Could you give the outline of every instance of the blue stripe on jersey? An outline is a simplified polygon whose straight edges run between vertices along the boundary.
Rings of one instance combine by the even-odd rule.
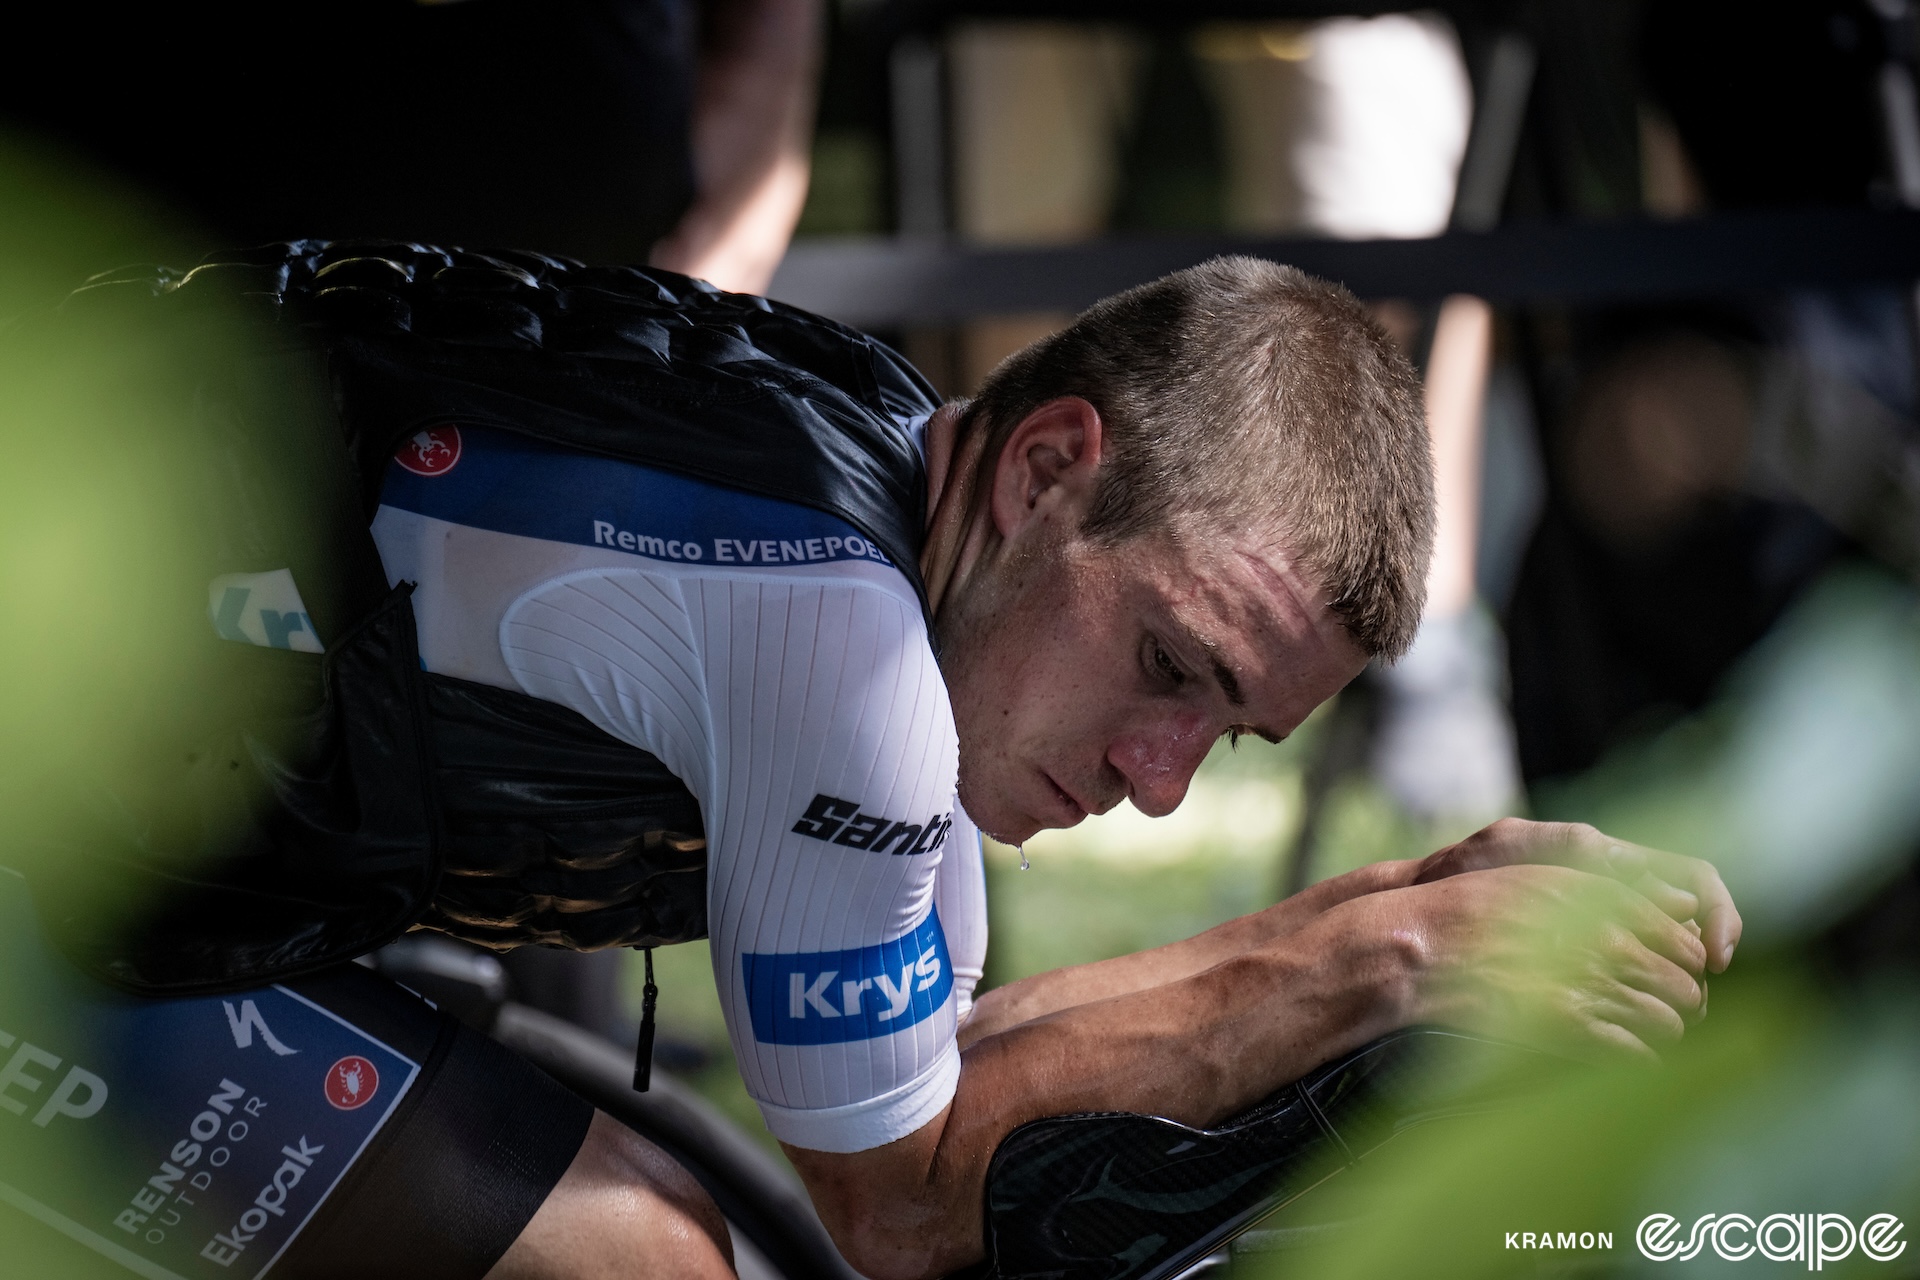
[[[788,1044],[841,1043],[890,1035],[919,1023],[944,1005],[952,989],[952,965],[937,913],[932,911],[917,929],[890,941],[858,949],[807,953],[743,953],[743,976],[755,1039],[763,1043]]]
[[[382,504],[455,524],[557,542],[601,547],[655,560],[752,567],[855,560],[892,564],[880,549],[845,522],[817,510],[733,490],[636,464],[559,448],[505,431],[460,425],[457,461],[438,475],[422,475],[390,462],[381,496]]]

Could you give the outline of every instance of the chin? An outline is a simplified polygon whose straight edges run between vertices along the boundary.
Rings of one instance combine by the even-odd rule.
[[[1044,828],[1044,824],[1033,821],[1032,817],[996,803],[984,800],[977,788],[970,786],[963,780],[958,788],[960,805],[979,830],[988,837],[1002,844],[1017,846]]]

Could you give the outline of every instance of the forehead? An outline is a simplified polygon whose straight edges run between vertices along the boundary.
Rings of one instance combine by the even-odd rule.
[[[1278,536],[1252,533],[1145,537],[1116,550],[1129,604],[1144,613],[1148,622],[1170,627],[1224,662],[1240,681],[1252,706],[1260,701],[1293,703],[1303,694],[1318,702],[1364,667],[1366,656],[1327,604],[1324,590]]]

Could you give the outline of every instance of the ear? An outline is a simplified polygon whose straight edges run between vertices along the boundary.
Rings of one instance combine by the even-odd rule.
[[[1095,491],[1104,448],[1104,426],[1097,410],[1085,399],[1070,396],[1054,399],[1037,407],[1018,423],[1006,441],[993,471],[989,508],[995,529],[1004,541],[1016,541],[1022,533],[1050,524],[1076,529],[1090,507]]]

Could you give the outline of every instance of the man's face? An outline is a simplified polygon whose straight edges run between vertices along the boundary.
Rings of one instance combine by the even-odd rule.
[[[1366,658],[1274,539],[1141,537],[1107,549],[1070,534],[1010,564],[945,635],[944,665],[959,732],[961,802],[979,826],[1003,841],[1020,842],[1043,828],[1069,827],[1126,799],[1151,817],[1173,811],[1215,738],[1235,729],[1277,739],[1289,733],[1318,705],[1360,672]]]

